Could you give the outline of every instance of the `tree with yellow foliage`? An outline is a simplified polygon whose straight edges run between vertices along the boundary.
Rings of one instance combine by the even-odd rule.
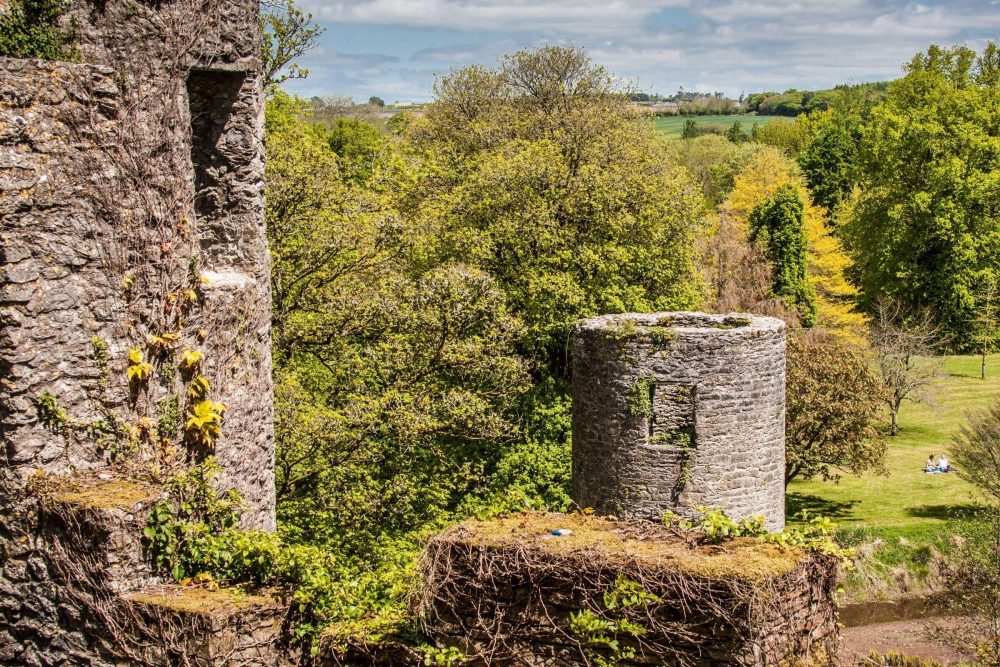
[[[756,152],[735,177],[732,190],[719,208],[718,215],[732,223],[725,227],[742,242],[749,242],[749,220],[754,210],[775,197],[783,186],[790,185],[796,189],[804,203],[803,222],[807,238],[808,278],[816,290],[818,310],[816,324],[841,335],[856,337],[856,330],[864,326],[864,317],[852,309],[857,292],[844,275],[850,264],[838,238],[830,232],[826,209],[814,204],[797,165],[778,149],[770,147]],[[753,308],[754,304],[744,304],[747,309]]]

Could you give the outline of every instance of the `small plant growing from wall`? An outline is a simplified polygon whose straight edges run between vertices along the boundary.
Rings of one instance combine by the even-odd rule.
[[[596,611],[587,609],[571,613],[570,618],[570,632],[584,644],[584,651],[588,660],[599,667],[612,667],[624,660],[635,658],[637,653],[636,648],[625,643],[636,640],[646,633],[647,627],[628,617],[662,601],[659,597],[648,592],[637,582],[619,576],[612,587],[603,594],[604,609]]]
[[[48,60],[75,60],[75,53],[72,45],[75,40],[75,29],[62,27],[59,20],[65,15],[69,3],[64,0],[12,0],[9,10],[6,14],[0,17],[0,56],[19,58],[36,58]]]
[[[629,411],[633,416],[651,418],[653,414],[652,391],[653,383],[647,378],[639,378],[630,391],[629,398]]]
[[[153,366],[145,360],[141,348],[132,348],[129,352],[129,364],[127,370],[127,377],[131,386],[139,386],[145,383],[149,379],[153,372]]]
[[[66,411],[59,402],[58,398],[46,390],[41,394],[37,400],[37,411],[39,422],[45,427],[55,433],[64,433],[71,422]]]

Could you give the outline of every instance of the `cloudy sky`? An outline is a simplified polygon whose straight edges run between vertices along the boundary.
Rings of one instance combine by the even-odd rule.
[[[348,94],[362,101],[375,94],[389,101],[424,101],[431,97],[434,76],[473,62],[494,64],[501,55],[526,47],[552,43],[586,46],[594,59],[647,92],[672,93],[682,86],[685,90],[722,91],[736,97],[742,92],[829,87],[838,83],[880,80],[898,77],[902,63],[930,44],[966,44],[977,49],[1000,36],[1000,0],[925,0],[917,3],[898,0],[347,0],[343,1],[299,0],[326,29],[319,46],[302,61],[312,70],[309,79],[287,86],[302,95]]]

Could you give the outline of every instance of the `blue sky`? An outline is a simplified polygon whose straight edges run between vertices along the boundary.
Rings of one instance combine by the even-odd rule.
[[[891,79],[899,75],[902,64],[927,45],[964,43],[977,49],[1000,36],[1000,0],[950,0],[915,2],[878,0],[347,0],[340,2],[299,0],[326,29],[319,46],[301,61],[312,71],[308,80],[288,83],[287,88],[302,95],[349,95],[362,101],[375,94],[389,101],[424,101],[432,97],[434,76],[471,63],[494,64],[504,53],[548,43],[569,44],[587,48],[593,59],[645,92],[672,93],[682,86],[685,90],[722,91],[736,97],[742,92],[829,87],[839,83]]]

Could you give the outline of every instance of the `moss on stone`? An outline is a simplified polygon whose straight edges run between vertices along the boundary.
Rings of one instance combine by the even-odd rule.
[[[540,549],[562,557],[582,556],[597,551],[609,563],[633,563],[650,570],[670,570],[698,577],[734,579],[755,582],[786,575],[804,563],[809,556],[805,550],[769,544],[751,538],[737,538],[721,544],[705,545],[691,544],[668,529],[651,524],[636,524],[600,517],[577,514],[524,514],[508,518],[485,521],[475,520],[465,522],[442,538],[464,540],[478,547],[519,547]],[[560,529],[570,529],[572,534],[558,537],[550,533]]]
[[[219,588],[213,589],[200,586],[170,586],[147,591],[142,591],[128,595],[126,599],[133,603],[167,610],[178,613],[211,616],[241,611],[256,607],[273,608],[277,606],[277,601],[268,595],[250,594],[240,588]]]
[[[159,498],[160,490],[154,486],[145,483],[126,480],[101,481],[96,483],[81,482],[74,479],[71,488],[55,491],[52,495],[53,499],[64,504],[87,509],[105,510],[122,509],[130,510],[141,504],[151,503]]]

